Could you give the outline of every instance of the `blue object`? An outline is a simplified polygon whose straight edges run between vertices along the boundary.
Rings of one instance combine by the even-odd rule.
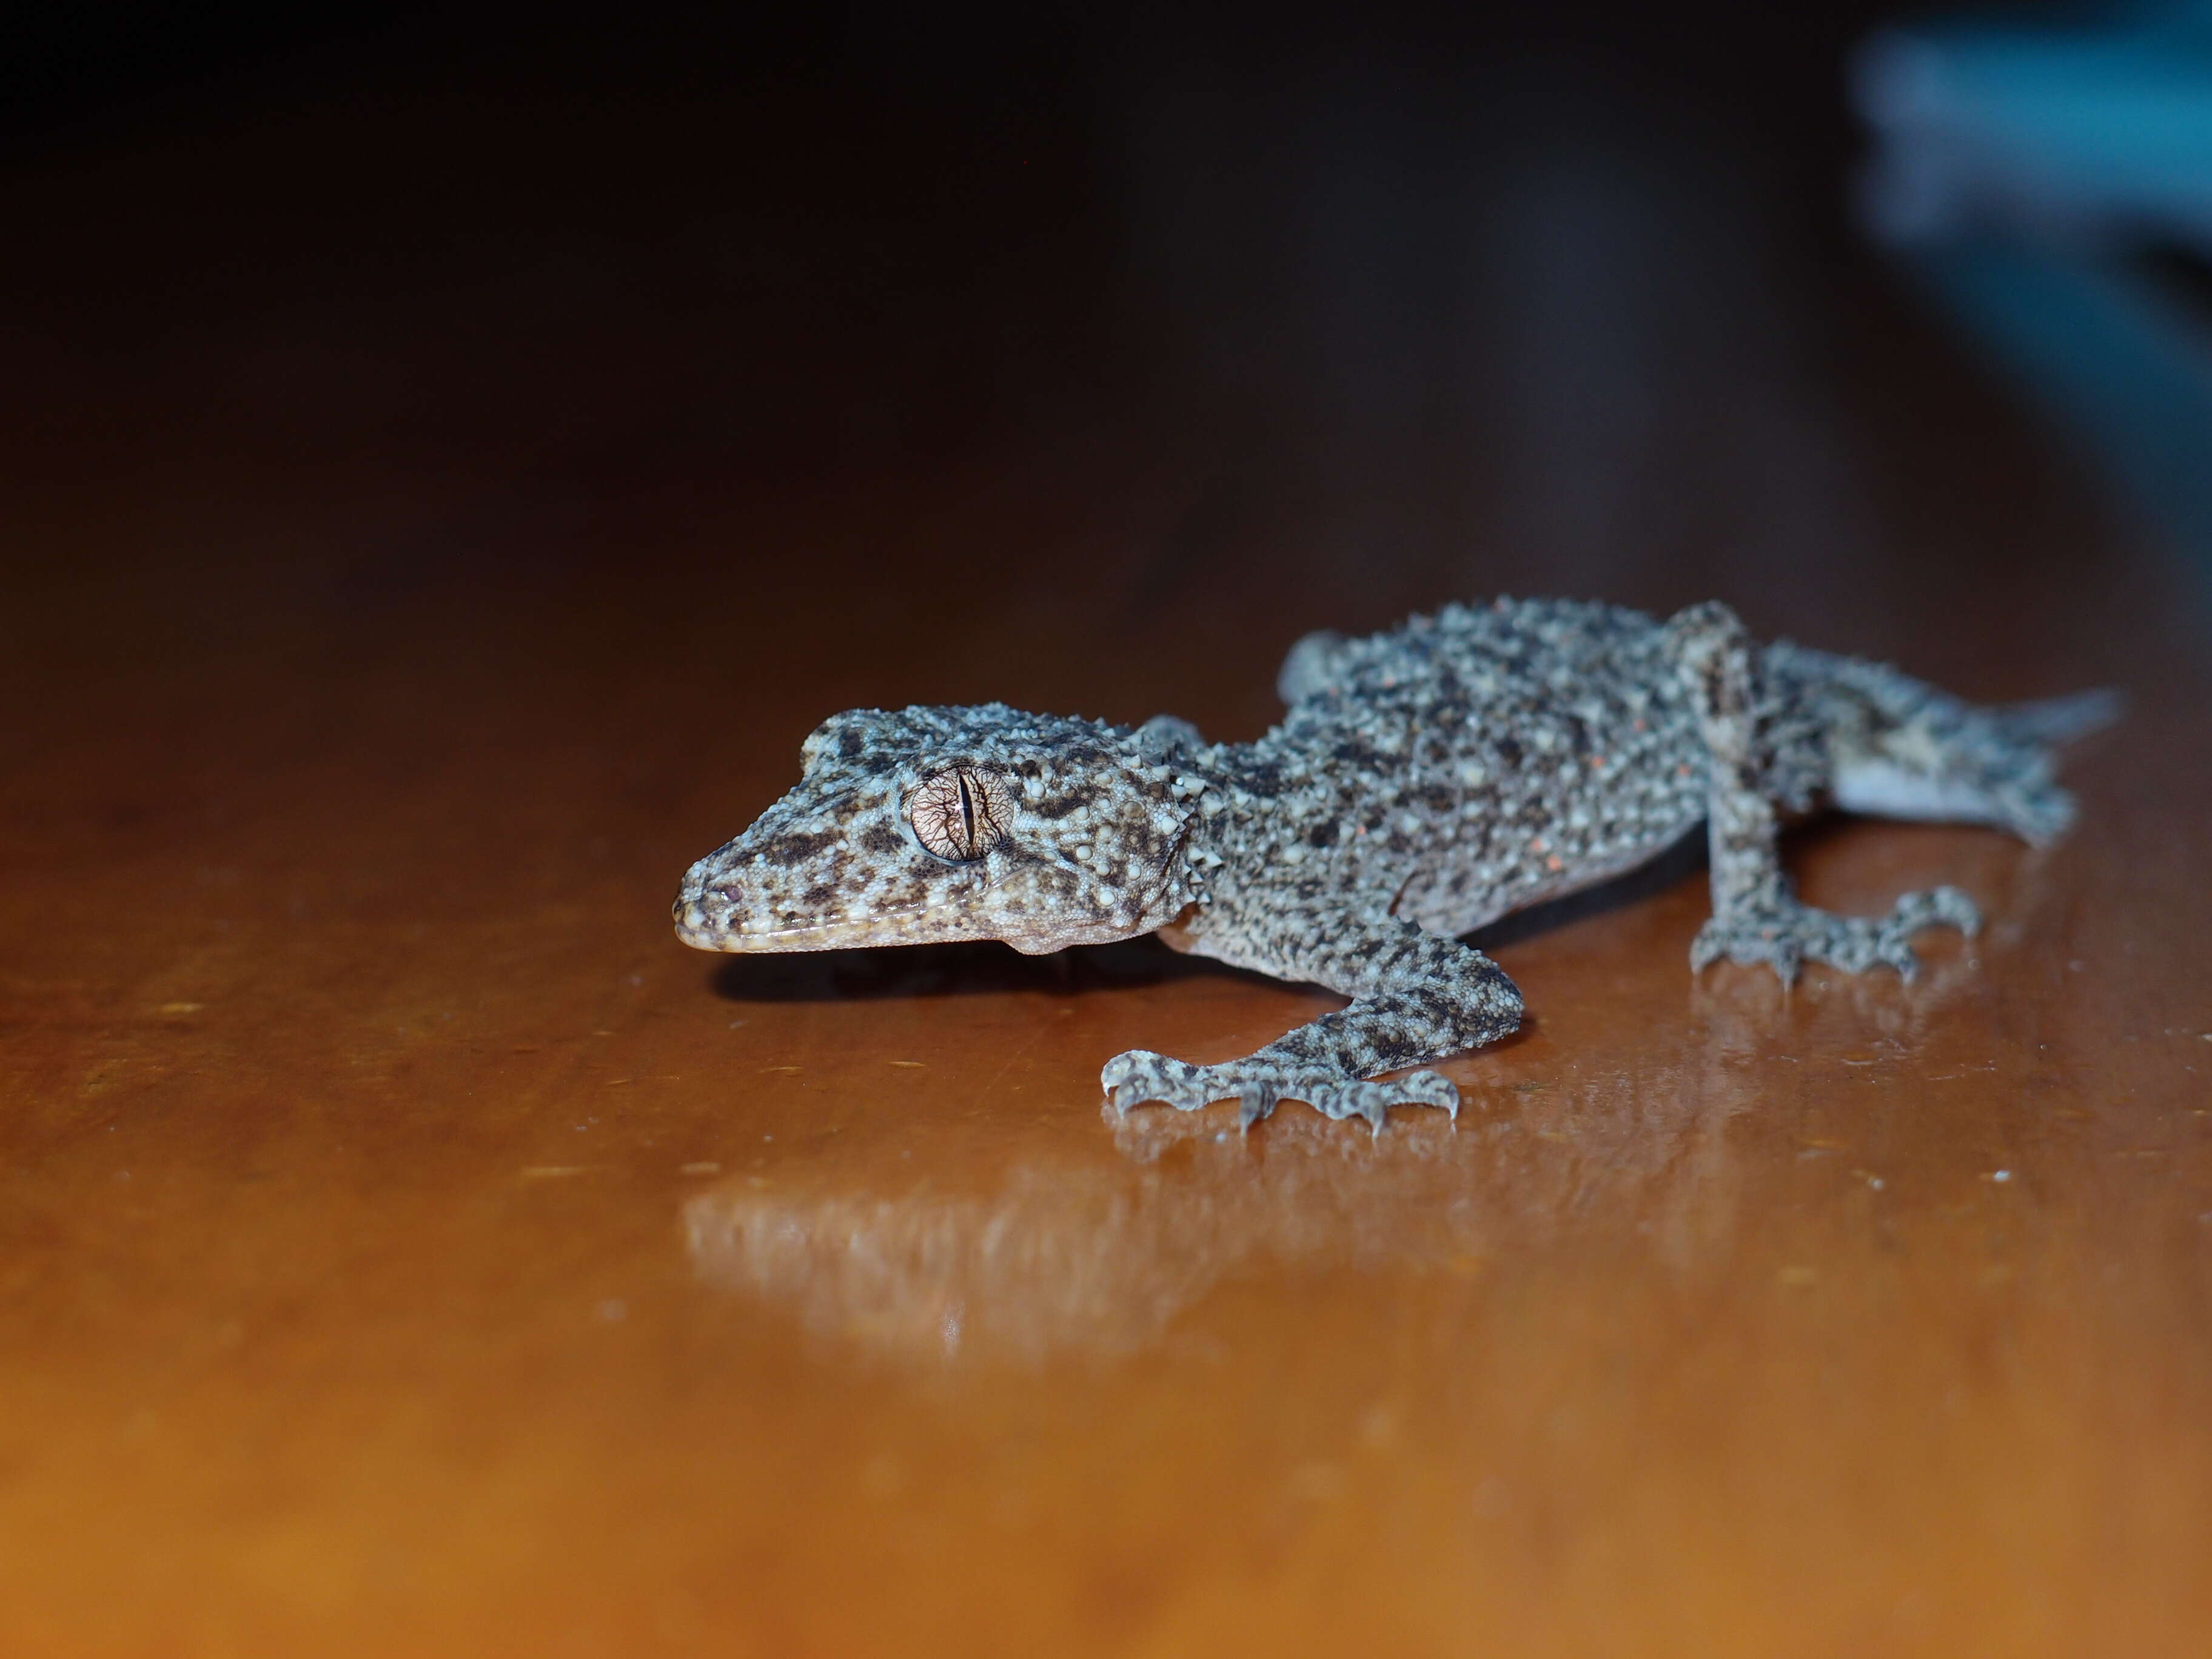
[[[1858,195],[1862,223],[1895,250],[1932,296],[2088,446],[2102,471],[2212,577],[2212,317],[2155,276],[2148,252],[2212,278],[2212,3],[2127,9],[2092,27],[2051,27],[1965,22],[1883,33],[1865,43],[1852,64],[1853,100],[1877,140]]]

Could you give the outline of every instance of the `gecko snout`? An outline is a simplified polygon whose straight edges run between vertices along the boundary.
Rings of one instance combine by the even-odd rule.
[[[687,874],[672,906],[672,918],[681,942],[696,948],[714,950],[730,931],[733,919],[744,914],[746,896],[742,884],[732,877],[710,878],[696,865]]]

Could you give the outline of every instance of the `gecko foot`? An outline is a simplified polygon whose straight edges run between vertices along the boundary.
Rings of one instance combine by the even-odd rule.
[[[1389,1106],[1423,1105],[1443,1108],[1456,1117],[1461,1097],[1455,1085],[1437,1073],[1419,1071],[1382,1081],[1348,1079],[1340,1075],[1296,1072],[1273,1065],[1239,1061],[1200,1066],[1149,1051],[1135,1050],[1117,1056],[1103,1069],[1101,1081],[1120,1114],[1139,1103],[1158,1100],[1184,1112],[1196,1110],[1216,1101],[1237,1100],[1243,1129],[1268,1115],[1280,1099],[1304,1100],[1330,1119],[1364,1118],[1378,1134]]]
[[[1970,937],[1978,930],[1980,915],[1972,900],[1956,888],[1942,887],[1904,895],[1886,919],[1845,917],[1808,906],[1786,895],[1737,908],[1726,916],[1716,915],[1701,929],[1690,951],[1693,972],[1724,957],[1743,963],[1765,963],[1772,967],[1786,986],[1793,982],[1803,962],[1819,960],[1854,974],[1886,963],[1910,982],[1919,965],[1909,940],[1924,927],[1948,924]]]

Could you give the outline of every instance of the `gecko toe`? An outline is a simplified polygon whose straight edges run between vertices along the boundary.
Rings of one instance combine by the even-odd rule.
[[[1133,1050],[1116,1056],[1102,1069],[1101,1082],[1118,1113],[1125,1115],[1131,1107],[1146,1102],[1158,1101],[1184,1111],[1199,1109],[1211,1098],[1200,1085],[1203,1069],[1150,1051]]]
[[[1920,925],[1948,924],[1967,938],[1973,938],[1980,931],[1981,917],[1978,908],[1966,894],[1955,887],[1941,886],[1917,896],[1926,901],[1927,921]]]
[[[1452,1081],[1439,1073],[1424,1071],[1411,1073],[1398,1081],[1397,1086],[1408,1103],[1426,1104],[1445,1109],[1455,1121],[1461,1105],[1461,1092]]]
[[[1919,963],[1917,954],[1904,937],[1886,937],[1877,944],[1875,953],[1877,960],[1894,969],[1903,981],[1910,984],[1918,974]]]

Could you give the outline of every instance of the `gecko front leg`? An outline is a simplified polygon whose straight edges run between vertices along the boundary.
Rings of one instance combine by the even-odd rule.
[[[1886,963],[1909,981],[1917,969],[1910,938],[1923,928],[1945,923],[1972,935],[1979,926],[1978,912],[1966,894],[1953,887],[1905,894],[1885,919],[1848,917],[1808,906],[1796,897],[1778,859],[1778,813],[1771,793],[1772,758],[1759,724],[1765,702],[1757,649],[1733,611],[1716,602],[1691,608],[1669,621],[1670,647],[1692,702],[1709,758],[1709,835],[1713,913],[1692,945],[1693,972],[1724,957],[1743,963],[1766,963],[1790,985],[1805,960],[1821,961],[1854,974]]]
[[[1456,1115],[1460,1095],[1452,1082],[1434,1072],[1419,1072],[1385,1082],[1369,1079],[1494,1042],[1518,1029],[1523,1002],[1514,983],[1482,951],[1386,916],[1352,930],[1318,922],[1266,969],[1283,977],[1311,981],[1353,997],[1351,1005],[1304,1025],[1242,1060],[1201,1066],[1142,1049],[1124,1053],[1105,1065],[1101,1080],[1119,1111],[1144,1101],[1161,1101],[1184,1111],[1225,1099],[1237,1099],[1243,1127],[1267,1115],[1281,1098],[1304,1100],[1331,1118],[1364,1117],[1378,1133],[1389,1106],[1419,1104],[1442,1107]]]

